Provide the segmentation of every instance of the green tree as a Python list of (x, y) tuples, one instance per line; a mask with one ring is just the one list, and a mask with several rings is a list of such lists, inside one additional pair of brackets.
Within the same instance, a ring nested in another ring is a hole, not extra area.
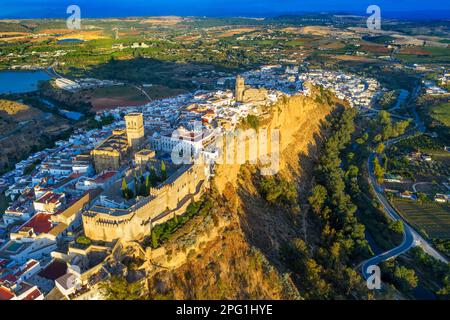
[(381, 110), (383, 111), (380, 111), (378, 120), (381, 127), (381, 131), (382, 139), (385, 140), (389, 139), (393, 134), (393, 132), (391, 116), (388, 111)]
[(100, 290), (107, 300), (136, 300), (140, 299), (141, 295), (142, 288), (139, 282), (131, 283), (127, 282), (125, 278), (118, 276), (112, 276), (109, 280), (101, 283), (100, 286)]
[(165, 181), (167, 178), (166, 166), (164, 161), (162, 159), (161, 164), (161, 171), (162, 179)]
[(376, 142), (378, 142), (382, 141), (382, 135), (380, 134), (376, 134), (378, 135), (375, 135), (373, 140)]
[(311, 206), (314, 213), (319, 214), (320, 214), (321, 211), (326, 200), (328, 195), (327, 192), (326, 188), (324, 186), (318, 184), (318, 185), (314, 186), (312, 193), (312, 194), (308, 199), (308, 201)]
[(125, 177), (122, 180), (122, 188), (121, 186), (122, 196), (127, 200), (132, 199), (134, 196), (133, 191), (131, 191), (128, 187)]
[(409, 120), (405, 120), (403, 121), (399, 121), (396, 123), (395, 123), (393, 131), (394, 131), (395, 136), (403, 135), (410, 123), (410, 121)]
[(150, 171), (150, 175), (149, 173), (150, 178), (150, 182), (153, 187), (155, 187), (157, 185), (159, 178), (156, 173), (156, 171), (154, 167), (155, 166), (151, 166)]
[(158, 246), (158, 238), (157, 234), (154, 229), (153, 229), (151, 233), (152, 245), (153, 248), (157, 248)]
[(439, 291), (437, 291), (437, 294), (442, 297), (448, 297), (450, 294), (450, 275), (446, 275), (443, 281), (443, 285)]
[(418, 194), (417, 192), (418, 202), (420, 204), (424, 204), (427, 200), (427, 195), (425, 193), (419, 192)]
[(259, 126), (259, 118), (255, 115), (248, 115), (246, 119), (246, 121), (253, 129), (258, 130)]
[(125, 177), (123, 177), (122, 181), (122, 185), (121, 189), (123, 193), (127, 188), (128, 190), (128, 187)]
[(394, 276), (398, 284), (403, 290), (407, 290), (412, 289), (416, 287), (418, 283), (418, 279), (413, 269), (409, 269), (403, 266), (396, 266), (394, 272)]
[(350, 165), (348, 168), (347, 173), (346, 171), (346, 176), (348, 179), (352, 179), (357, 178), (357, 177), (359, 173), (359, 169), (358, 167), (354, 165)]
[(384, 152), (385, 148), (384, 144), (383, 143), (379, 143), (376, 148), (376, 153), (380, 155)]
[(355, 153), (351, 152), (347, 153), (347, 162), (350, 163), (354, 160), (355, 156)]
[(402, 221), (398, 220), (400, 221), (395, 221), (390, 223), (389, 225), (389, 229), (394, 232), (398, 234), (403, 234), (404, 230), (404, 226)]
[(385, 172), (383, 167), (381, 166), (377, 157), (376, 156), (373, 160), (374, 170), (374, 174), (376, 178), (378, 183), (382, 183), (384, 175)]
[(149, 173), (146, 177), (145, 186), (147, 192), (149, 195), (151, 185), (150, 182), (150, 177)]
[(324, 269), (313, 259), (307, 259), (305, 266), (305, 278), (307, 287), (311, 290), (311, 298), (327, 298), (329, 294), (331, 289), (329, 284), (325, 280), (320, 277)]
[(349, 295), (353, 292), (360, 286), (361, 282), (361, 278), (357, 271), (356, 271), (351, 268), (347, 267), (344, 271), (344, 281), (346, 289), (346, 294)]
[(139, 186), (138, 179), (136, 177), (132, 180), (134, 180), (134, 194), (137, 195), (139, 194)]

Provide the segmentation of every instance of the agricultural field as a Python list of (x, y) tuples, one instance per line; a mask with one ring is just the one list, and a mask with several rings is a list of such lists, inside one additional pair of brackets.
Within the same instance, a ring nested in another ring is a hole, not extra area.
[[(97, 111), (132, 105), (142, 105), (149, 102), (148, 97), (141, 91), (131, 85), (126, 85), (122, 86), (114, 86), (95, 89), (91, 96), (90, 101), (93, 107), (93, 111)], [(168, 87), (161, 85), (153, 85), (150, 87), (142, 88), (140, 89), (145, 91), (151, 99), (160, 99), (182, 94), (187, 92), (186, 90)]]
[(406, 158), (406, 154), (396, 155), (389, 154), (388, 167), (388, 172), (401, 175), (405, 178), (414, 182), (431, 182), (435, 181), (440, 182), (446, 182), (448, 177), (450, 176), (450, 167), (449, 165), (450, 155), (443, 155), (435, 156), (431, 151), (430, 154), (433, 160), (432, 161), (412, 160), (411, 161)]
[(133, 105), (140, 105), (144, 104), (148, 102), (148, 98), (141, 92), (136, 88), (132, 86), (114, 86), (110, 87), (99, 88), (94, 91), (92, 95), (91, 102), (94, 111), (98, 111), (112, 108)]
[(430, 114), (431, 118), (441, 123), (446, 126), (450, 126), (450, 103), (443, 103), (434, 106), (430, 108)]
[(419, 183), (415, 185), (415, 190), (420, 193), (424, 193), (430, 196), (433, 196), (438, 193), (445, 193), (447, 192), (447, 188), (440, 184), (436, 182), (437, 183), (429, 182), (425, 182), (423, 183)]
[(394, 204), (397, 209), (410, 224), (418, 230), (426, 234), (429, 238), (436, 239), (450, 239), (450, 206), (447, 204), (440, 204), (433, 202), (428, 202), (421, 204), (416, 201), (399, 199), (395, 199)]
[(410, 49), (405, 49), (402, 53), (402, 51), (395, 56), (400, 60), (405, 63), (428, 63), (432, 64), (443, 63), (450, 63), (450, 48), (436, 47), (425, 47), (423, 48), (419, 48), (414, 50)]

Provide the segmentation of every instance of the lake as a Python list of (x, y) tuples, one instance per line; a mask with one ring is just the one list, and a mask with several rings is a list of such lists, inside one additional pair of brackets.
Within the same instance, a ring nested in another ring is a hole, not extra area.
[(0, 94), (15, 93), (23, 93), (35, 91), (37, 90), (39, 81), (46, 81), (52, 78), (45, 72), (41, 70), (35, 71), (10, 71), (0, 71)]

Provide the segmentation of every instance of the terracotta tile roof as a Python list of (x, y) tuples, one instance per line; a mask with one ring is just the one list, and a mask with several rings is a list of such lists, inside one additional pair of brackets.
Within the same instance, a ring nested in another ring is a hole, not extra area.
[(100, 183), (105, 181), (109, 179), (115, 175), (116, 175), (117, 172), (115, 171), (107, 171), (109, 172), (105, 172), (100, 175), (99, 175), (95, 178), (95, 182)]
[(35, 215), (26, 223), (26, 224), (22, 226), (21, 230), (26, 230), (26, 228), (33, 228), (34, 232), (37, 234), (46, 233), (50, 231), (52, 229), (51, 216), (50, 214), (43, 213), (39, 213)]
[(36, 202), (41, 203), (54, 203), (58, 202), (62, 195), (54, 193), (50, 191), (50, 192), (45, 193), (43, 196), (36, 200)]
[(17, 281), (17, 277), (16, 276), (12, 274), (9, 274), (5, 276), (0, 279), (0, 283), (2, 283), (6, 281), (10, 282), (11, 283), (15, 283)]
[(41, 291), (37, 288), (34, 290), (26, 296), (23, 300), (34, 300), (40, 296), (41, 295)]
[(15, 295), (9, 289), (2, 286), (0, 286), (0, 300), (8, 300), (12, 299)]
[(25, 268), (19, 272), (17, 274), (16, 272), (16, 277), (20, 277), (23, 274), (29, 270), (34, 266), (37, 264), (38, 264), (38, 262), (34, 260), (31, 260), (27, 262)]
[(63, 275), (66, 274), (67, 270), (67, 264), (64, 262), (56, 260), (55, 260), (49, 264), (46, 268), (39, 272), (39, 276), (53, 281), (57, 279)]

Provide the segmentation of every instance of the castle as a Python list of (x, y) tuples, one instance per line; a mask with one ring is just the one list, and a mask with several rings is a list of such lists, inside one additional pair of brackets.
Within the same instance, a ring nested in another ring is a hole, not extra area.
[[(177, 215), (183, 214), (190, 203), (199, 199), (203, 191), (208, 185), (208, 175), (209, 171), (206, 165), (199, 163), (181, 166), (166, 180), (156, 187), (151, 188), (147, 197), (138, 196), (132, 201), (127, 201), (117, 194), (117, 186), (121, 178), (109, 188), (114, 190), (105, 190), (104, 194), (87, 210), (83, 213), (82, 218), (85, 235), (93, 240), (111, 242), (118, 239), (131, 240), (140, 239), (150, 234), (152, 226), (166, 221)], [(139, 113), (131, 113), (125, 116), (126, 130), (114, 130), (112, 135), (91, 152), (94, 160), (96, 172), (101, 172), (105, 170), (120, 170), (134, 156), (136, 168), (130, 168), (124, 172), (125, 179), (134, 180), (131, 184), (136, 183), (136, 171), (142, 170), (148, 162), (155, 161), (155, 152), (146, 148), (143, 115)]]
[[(195, 163), (182, 166), (165, 181), (158, 186), (150, 188), (149, 196), (144, 197), (138, 196), (132, 201), (125, 201), (122, 196), (108, 194), (103, 196), (90, 208), (83, 213), (82, 218), (85, 235), (93, 240), (111, 242), (118, 239), (131, 240), (138, 240), (150, 234), (153, 226), (164, 222), (178, 215), (184, 214), (190, 203), (198, 200), (209, 183), (209, 168), (206, 163)], [(146, 148), (143, 115), (139, 113), (131, 113), (125, 116), (126, 131), (116, 132), (92, 152), (97, 171), (108, 169), (118, 170), (133, 157), (137, 166), (136, 170), (132, 168), (125, 172), (125, 178), (131, 178), (129, 186), (134, 183), (135, 190), (137, 183), (136, 171), (142, 169), (146, 163), (156, 160), (155, 152)], [(246, 88), (244, 78), (238, 75), (236, 79), (235, 96), (236, 102), (241, 103), (266, 101), (268, 91), (264, 89)], [(119, 190), (116, 184), (121, 181), (116, 181), (114, 189)], [(174, 143), (180, 142), (169, 140)]]
[(127, 140), (127, 133), (123, 130), (114, 130), (109, 138), (108, 138), (93, 150), (91, 151), (91, 155), (93, 158), (95, 169), (98, 174), (106, 170), (117, 170), (125, 163), (129, 153), (129, 144)]
[(130, 113), (125, 116), (126, 129), (128, 145), (135, 150), (139, 150), (143, 146), (145, 133), (144, 126), (143, 113)]
[(235, 92), (235, 98), (236, 102), (243, 103), (253, 102), (256, 103), (261, 102), (266, 100), (268, 92), (265, 88), (252, 88), (246, 87), (244, 78), (239, 75), (236, 77)]
[(125, 116), (126, 130), (114, 130), (111, 136), (98, 146), (91, 152), (94, 162), (95, 169), (98, 174), (106, 170), (118, 170), (121, 166), (125, 164), (128, 157), (131, 151), (138, 151), (144, 144), (145, 133), (143, 117), (142, 113), (131, 113)]
[(244, 102), (245, 83), (245, 81), (243, 77), (239, 75), (236, 77), (235, 92), (235, 98), (237, 102)]
[(163, 223), (177, 215), (185, 213), (188, 205), (193, 201), (198, 201), (203, 192), (208, 186), (208, 179), (206, 167), (200, 164), (194, 164), (192, 165), (184, 165), (160, 186), (150, 189), (150, 195), (137, 201), (137, 203), (126, 209), (114, 208), (106, 207), (96, 204), (88, 210), (84, 212), (82, 217), (84, 230), (86, 236), (93, 240), (98, 240), (108, 242), (118, 239), (131, 240), (141, 239), (145, 236), (150, 234), (152, 227), (157, 224)]

